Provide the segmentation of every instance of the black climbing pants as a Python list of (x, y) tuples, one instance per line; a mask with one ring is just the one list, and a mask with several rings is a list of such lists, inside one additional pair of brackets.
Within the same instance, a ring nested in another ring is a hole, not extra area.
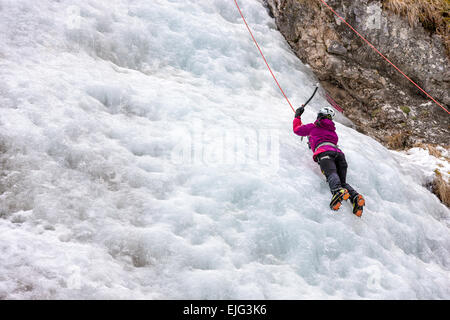
[(358, 194), (346, 181), (346, 177), (347, 171), (348, 166), (344, 154), (340, 152), (332, 151), (328, 151), (321, 153), (317, 156), (318, 162), (323, 173), (326, 177), (332, 194), (336, 191), (342, 188), (347, 189), (349, 193), (351, 198), (352, 198)]

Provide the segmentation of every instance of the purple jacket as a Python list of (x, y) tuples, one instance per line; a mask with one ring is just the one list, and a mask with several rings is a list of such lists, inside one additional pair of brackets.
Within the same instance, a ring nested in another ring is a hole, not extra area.
[(332, 120), (327, 119), (317, 120), (313, 123), (303, 125), (300, 118), (295, 118), (293, 122), (293, 127), (294, 133), (300, 136), (308, 136), (311, 148), (314, 153), (313, 156), (313, 160), (317, 162), (316, 156), (321, 153), (327, 151), (333, 151), (342, 152), (342, 151), (332, 146), (327, 145), (319, 147), (316, 151), (318, 145), (324, 142), (330, 142), (337, 145), (338, 141), (338, 137), (336, 133), (336, 129), (334, 124)]

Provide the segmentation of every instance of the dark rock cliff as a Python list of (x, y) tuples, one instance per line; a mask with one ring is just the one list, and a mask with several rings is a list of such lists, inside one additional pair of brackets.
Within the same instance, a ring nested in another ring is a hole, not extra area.
[[(344, 114), (354, 122), (358, 130), (371, 136), (391, 148), (408, 148), (419, 142), (439, 144), (448, 147), (450, 127), (450, 115), (427, 97), (379, 55), (338, 18), (319, 0), (266, 0), (267, 5), (276, 22), (277, 26), (299, 58), (313, 69), (323, 86), (344, 110)], [(450, 103), (450, 79), (449, 60), (442, 37), (429, 32), (420, 23), (412, 27), (405, 18), (384, 9), (380, 0), (329, 0), (326, 2), (388, 58), (448, 110)]]

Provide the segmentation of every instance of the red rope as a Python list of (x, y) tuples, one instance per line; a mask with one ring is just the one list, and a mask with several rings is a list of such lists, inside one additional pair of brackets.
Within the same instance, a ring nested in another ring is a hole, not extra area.
[(293, 111), (295, 112), (295, 110), (280, 85), (270, 67), (256, 40), (247, 23), (236, 0), (234, 0), (234, 1), (241, 16), (250, 34), (260, 53), (266, 65), (279, 88), (285, 98)]
[(343, 111), (343, 110), (332, 98), (327, 92), (326, 95), (325, 93), (326, 97), (326, 98), (329, 103), (337, 110), (342, 113)]
[(429, 94), (417, 84), (410, 78), (401, 70), (387, 58), (373, 45), (357, 31), (344, 19), (323, 0), (319, 0), (325, 5), (341, 20), (349, 27), (362, 39), (371, 47), (382, 57), (390, 64), (407, 79), (412, 83), (432, 100), (439, 106), (449, 114), (450, 114), (450, 112), (444, 107), (439, 103)]

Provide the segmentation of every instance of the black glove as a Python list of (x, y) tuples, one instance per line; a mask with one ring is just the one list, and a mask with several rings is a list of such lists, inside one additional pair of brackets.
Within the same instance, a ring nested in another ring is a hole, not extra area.
[(302, 106), (296, 110), (295, 114), (295, 118), (300, 118), (303, 113), (305, 108), (303, 107), (305, 106)]

